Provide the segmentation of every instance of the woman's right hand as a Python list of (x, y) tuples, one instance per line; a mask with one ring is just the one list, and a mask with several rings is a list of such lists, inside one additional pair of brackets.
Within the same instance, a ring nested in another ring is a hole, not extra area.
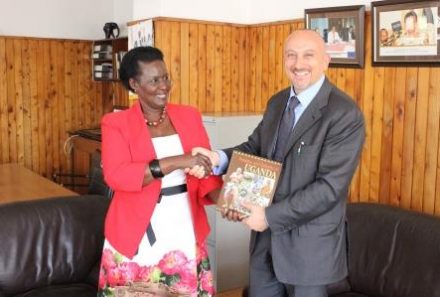
[[(173, 171), (179, 169), (183, 169), (187, 174), (191, 169), (197, 168), (198, 175), (193, 175), (198, 178), (202, 178), (208, 176), (211, 172), (212, 165), (209, 157), (202, 154), (198, 154), (192, 155), (192, 153), (188, 153), (182, 155), (166, 157), (159, 160), (159, 166), (161, 171), (164, 175), (168, 174)], [(144, 178), (143, 185), (147, 185), (155, 179), (152, 174), (147, 163), (146, 172)]]
[(190, 172), (188, 171), (194, 171), (198, 173), (193, 175), (198, 178), (202, 178), (208, 176), (211, 172), (212, 164), (210, 158), (202, 154), (196, 154), (194, 155), (190, 154), (186, 154), (179, 157), (182, 157), (182, 161), (183, 163), (181, 168), (184, 168), (186, 173)]
[[(211, 167), (208, 172), (212, 172), (211, 171), (212, 168), (219, 165), (219, 162), (220, 158), (218, 152), (209, 150), (209, 149), (204, 148), (200, 147), (196, 147), (192, 149), (192, 154), (195, 155), (200, 154), (205, 156), (209, 158), (211, 165)], [(186, 171), (188, 174), (196, 177), (199, 178), (206, 176), (206, 171), (203, 167), (197, 166), (187, 169)]]
[(198, 154), (202, 154), (208, 157), (209, 157), (213, 167), (218, 166), (220, 162), (220, 157), (217, 151), (213, 151), (202, 147), (195, 147), (192, 149), (192, 153), (193, 155)]

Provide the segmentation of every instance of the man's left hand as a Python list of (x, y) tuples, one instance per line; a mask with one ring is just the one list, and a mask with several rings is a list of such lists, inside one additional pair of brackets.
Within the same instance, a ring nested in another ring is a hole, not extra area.
[(267, 229), (268, 227), (265, 217), (265, 208), (251, 203), (246, 202), (242, 202), (242, 206), (250, 210), (251, 214), (247, 217), (242, 220), (242, 222), (246, 224), (249, 228), (255, 231), (261, 232)]

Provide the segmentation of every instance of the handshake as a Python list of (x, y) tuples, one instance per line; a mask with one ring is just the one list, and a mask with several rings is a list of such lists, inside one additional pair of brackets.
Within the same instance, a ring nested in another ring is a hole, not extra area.
[[(241, 201), (241, 206), (249, 210), (249, 214), (244, 215), (241, 213), (228, 207), (220, 209), (223, 218), (226, 218), (227, 220), (236, 222), (241, 221), (252, 230), (261, 232), (267, 229), (268, 225), (265, 214), (265, 207), (249, 202)], [(211, 174), (212, 168), (216, 166), (220, 165), (220, 156), (218, 152), (199, 147), (192, 148), (191, 157), (197, 160), (192, 166), (188, 166), (185, 170), (185, 172), (198, 178), (203, 178)]]
[(194, 159), (193, 167), (186, 167), (185, 172), (195, 177), (199, 178), (203, 178), (207, 176), (212, 173), (212, 168), (219, 165), (220, 158), (218, 152), (209, 150), (205, 148), (200, 147), (196, 147), (192, 149), (191, 155)]

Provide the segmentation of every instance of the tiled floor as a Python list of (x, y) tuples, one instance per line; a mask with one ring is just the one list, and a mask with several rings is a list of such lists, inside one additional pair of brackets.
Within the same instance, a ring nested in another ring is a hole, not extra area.
[(218, 297), (241, 297), (242, 295), (242, 289), (233, 289), (235, 290), (231, 290), (224, 292), (220, 292), (215, 296)]

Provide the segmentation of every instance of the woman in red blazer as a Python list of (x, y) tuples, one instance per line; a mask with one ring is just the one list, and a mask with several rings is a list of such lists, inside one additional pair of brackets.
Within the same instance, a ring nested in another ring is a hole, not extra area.
[[(98, 296), (114, 296), (116, 290), (120, 290), (130, 286), (134, 289), (140, 284), (156, 290), (164, 290), (186, 296), (212, 296), (214, 292), (205, 243), (209, 231), (209, 227), (204, 206), (215, 201), (222, 183), (220, 178), (210, 175), (211, 163), (204, 155), (191, 155), (192, 148), (199, 146), (209, 148), (209, 140), (202, 123), (200, 113), (193, 107), (172, 104), (168, 102), (171, 86), (171, 81), (160, 50), (152, 47), (139, 47), (131, 50), (124, 56), (119, 71), (121, 80), (125, 87), (138, 95), (139, 100), (130, 108), (124, 111), (106, 114), (102, 120), (102, 158), (105, 181), (113, 189), (114, 193), (107, 215), (105, 225), (105, 240), (101, 264), (99, 288)], [(199, 179), (185, 173), (195, 166), (206, 171), (206, 178)]]

